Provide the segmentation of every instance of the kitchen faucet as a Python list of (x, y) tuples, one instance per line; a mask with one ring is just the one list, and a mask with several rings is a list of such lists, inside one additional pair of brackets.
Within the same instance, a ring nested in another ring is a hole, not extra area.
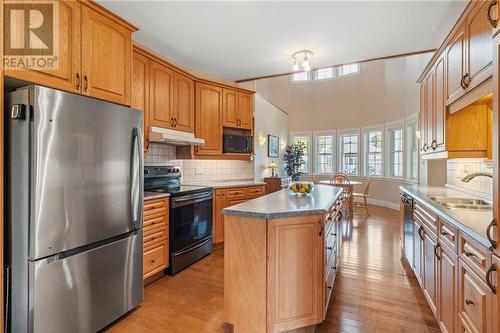
[(467, 183), (469, 182), (476, 177), (481, 176), (493, 178), (493, 174), (490, 172), (475, 172), (470, 174), (469, 174), (462, 178), (461, 181)]

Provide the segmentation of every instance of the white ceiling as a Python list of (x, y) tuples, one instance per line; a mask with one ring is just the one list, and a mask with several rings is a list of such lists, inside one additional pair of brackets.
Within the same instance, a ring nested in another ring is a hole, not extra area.
[(310, 49), (315, 53), (311, 64), (318, 67), (434, 48), (438, 47), (457, 20), (468, 2), (459, 0), (437, 1), (348, 1), (322, 2), (300, 1), (289, 2), (279, 1), (270, 2), (236, 1), (227, 2), (156, 1), (97, 0), (102, 5), (126, 19), (140, 28), (133, 39), (182, 66), (231, 79), (236, 80), (290, 71), (292, 64), (291, 53), (301, 49)]

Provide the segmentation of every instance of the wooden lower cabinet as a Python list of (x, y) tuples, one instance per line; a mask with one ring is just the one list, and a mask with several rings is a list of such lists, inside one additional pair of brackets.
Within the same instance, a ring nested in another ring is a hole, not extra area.
[(500, 332), (500, 295), (499, 297), (500, 289), (499, 291), (500, 285), (500, 257), (493, 255), (491, 271), (490, 276), (487, 276), (487, 283), (490, 284), (490, 290), (493, 285), (495, 293), (493, 297), (492, 315), (493, 321), (493, 332)]
[(144, 205), (144, 222), (143, 226), (144, 240), (143, 249), (144, 247), (143, 270), (143, 278), (146, 279), (166, 269), (169, 265), (169, 203), (168, 198), (162, 198), (156, 199), (145, 200)]
[(412, 263), (412, 267), (415, 275), (418, 282), (421, 287), (423, 286), (422, 280), (423, 274), (423, 243), (424, 239), (421, 233), (423, 229), (422, 223), (418, 220), (414, 220), (414, 231), (413, 235), (414, 251), (414, 262)]
[(423, 239), (423, 269), (424, 273), (422, 278), (424, 294), (434, 314), (437, 315), (438, 285), (438, 274), (439, 270), (437, 257), (436, 254), (437, 236), (428, 230), (424, 226)]
[(259, 197), (265, 194), (265, 185), (259, 185), (257, 186), (215, 189), (213, 204), (213, 244), (220, 244), (224, 242), (224, 217), (222, 213), (222, 209), (231, 206)]
[(458, 255), (446, 245), (438, 242), (439, 246), (438, 271), (438, 287), (437, 308), (438, 314), (437, 316), (439, 325), (443, 333), (452, 333), (456, 332), (457, 326), (457, 313), (458, 287)]
[(467, 332), (482, 333), (493, 332), (493, 318), (498, 321), (498, 313), (493, 314), (493, 302), (496, 297), (486, 282), (478, 275), (466, 264), (460, 258), (459, 263), (459, 281), (458, 304), (458, 319), (459, 332)]

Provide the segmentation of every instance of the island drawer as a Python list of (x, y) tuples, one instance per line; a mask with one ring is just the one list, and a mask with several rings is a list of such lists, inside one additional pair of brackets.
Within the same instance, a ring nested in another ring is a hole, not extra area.
[(422, 223), (426, 224), (432, 232), (433, 231), (436, 235), (438, 234), (439, 220), (438, 216), (429, 210), (425, 208), (420, 204), (416, 202), (415, 201), (414, 208), (414, 212), (413, 210), (414, 215), (419, 217)]
[(439, 227), (439, 237), (441, 241), (447, 245), (450, 249), (456, 253), (457, 253), (458, 249), (458, 236), (459, 232), (458, 229), (450, 224), (443, 220), (441, 220)]
[(326, 310), (328, 307), (331, 296), (333, 292), (334, 284), (337, 270), (335, 265), (329, 267), (329, 271), (328, 269), (325, 281), (325, 305), (324, 303), (325, 308), (324, 315), (326, 315)]
[(458, 255), (469, 267), (483, 278), (484, 281), (486, 274), (492, 263), (492, 254), (489, 250), (485, 248), (475, 241), (464, 235), (461, 232), (459, 235), (459, 250)]

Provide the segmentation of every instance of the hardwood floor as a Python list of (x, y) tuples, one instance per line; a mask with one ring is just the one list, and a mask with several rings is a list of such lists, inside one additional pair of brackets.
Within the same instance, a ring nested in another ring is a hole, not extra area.
[[(325, 322), (317, 327), (316, 333), (357, 332), (363, 333), (384, 332), (440, 332), (438, 325), (412, 273), (406, 270), (400, 259), (399, 232), (399, 213), (388, 209), (370, 206), (370, 218), (355, 215), (352, 222), (346, 222), (343, 255), (334, 293)], [(108, 329), (108, 332), (123, 333), (163, 332), (168, 333), (223, 333), (227, 331), (223, 321), (223, 250), (216, 250), (213, 254), (173, 277), (166, 277), (146, 287), (144, 303), (137, 309)]]

